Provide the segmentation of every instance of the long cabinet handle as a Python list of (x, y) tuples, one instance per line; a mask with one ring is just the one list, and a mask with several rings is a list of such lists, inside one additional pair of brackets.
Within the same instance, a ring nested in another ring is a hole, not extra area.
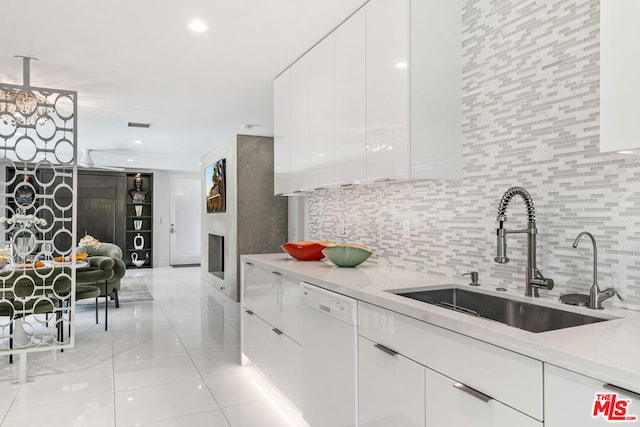
[(283, 332), (276, 328), (273, 328), (272, 331), (277, 334), (280, 335), (284, 334), (283, 333)]
[(387, 354), (392, 356), (396, 356), (399, 353), (381, 344), (374, 344), (374, 347), (382, 351)]
[(605, 384), (603, 387), (604, 389), (626, 395), (635, 399), (640, 400), (640, 394), (611, 384)]
[(493, 400), (493, 398), (476, 390), (461, 383), (454, 383), (453, 386), (455, 388), (471, 395), (485, 402), (489, 402), (489, 401)]
[(246, 313), (249, 315), (254, 315), (254, 312), (248, 309), (246, 309), (245, 312)]
[(277, 271), (272, 271), (272, 273), (276, 275), (280, 275), (280, 276), (283, 274)]

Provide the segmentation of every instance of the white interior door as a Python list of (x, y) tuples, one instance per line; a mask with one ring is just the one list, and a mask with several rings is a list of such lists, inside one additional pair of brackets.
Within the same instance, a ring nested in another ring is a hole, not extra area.
[(201, 245), (200, 241), (201, 219), (201, 203), (204, 196), (200, 194), (200, 178), (195, 176), (175, 174), (170, 174), (170, 265), (199, 264), (201, 260)]

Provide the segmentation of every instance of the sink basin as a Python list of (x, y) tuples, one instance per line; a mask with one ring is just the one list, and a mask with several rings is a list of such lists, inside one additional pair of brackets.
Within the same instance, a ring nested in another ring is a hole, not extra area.
[(405, 297), (446, 308), (477, 317), (494, 320), (513, 327), (536, 333), (595, 323), (605, 321), (610, 319), (591, 316), (547, 307), (458, 288), (451, 287), (442, 289), (411, 291), (402, 290), (389, 292)]

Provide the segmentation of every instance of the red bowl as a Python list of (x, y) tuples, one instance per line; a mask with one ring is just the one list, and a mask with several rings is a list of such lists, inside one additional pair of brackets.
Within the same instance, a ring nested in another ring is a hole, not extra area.
[(325, 247), (323, 244), (316, 242), (289, 242), (281, 245), (281, 248), (291, 256), (296, 259), (304, 261), (320, 260), (324, 258), (322, 251)]

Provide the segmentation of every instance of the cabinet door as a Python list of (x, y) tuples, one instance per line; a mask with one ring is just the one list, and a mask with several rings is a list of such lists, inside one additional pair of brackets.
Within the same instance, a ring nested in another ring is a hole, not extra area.
[(250, 314), (245, 311), (243, 313), (243, 332), (242, 344), (243, 352), (251, 361), (257, 367), (268, 377), (270, 381), (284, 393), (298, 408), (302, 408), (302, 350), (301, 346), (256, 316)]
[(426, 423), (427, 427), (452, 426), (479, 427), (543, 427), (542, 423), (487, 396), (482, 395), (467, 388), (462, 384), (430, 369), (426, 369)]
[(244, 299), (242, 303), (244, 307), (249, 309), (265, 321), (271, 324), (275, 324), (280, 316), (280, 302), (279, 277), (271, 272), (251, 264), (246, 263), (243, 265), (244, 271)]
[(361, 426), (392, 426), (396, 427), (409, 426), (425, 426), (425, 388), (424, 367), (365, 338), (359, 336), (359, 420)]
[(335, 132), (335, 165), (333, 169), (337, 183), (342, 184), (363, 183), (366, 177), (365, 145), (366, 127), (366, 72), (365, 49), (365, 8), (362, 8), (335, 30), (335, 64), (334, 68), (335, 76), (335, 104), (334, 108)]
[(274, 357), (276, 349), (271, 329), (267, 323), (254, 314), (248, 309), (243, 309), (242, 314), (242, 327), (243, 331), (242, 340), (242, 351), (251, 361), (255, 365), (267, 376), (274, 371), (277, 358)]
[[(621, 421), (628, 417), (635, 417), (636, 423), (640, 416), (640, 394), (634, 393), (607, 385), (600, 381), (563, 369), (545, 363), (544, 374), (544, 392), (545, 426), (550, 427), (581, 426), (610, 426), (615, 421)], [(596, 411), (596, 399), (598, 402)]]
[(410, 95), (411, 101), (410, 118), (411, 178), (434, 179), (460, 179), (462, 175), (462, 21), (463, 10), (462, 0), (411, 0), (411, 40)]
[(408, 63), (409, 15), (408, 0), (372, 0), (365, 6), (366, 20), (366, 119), (367, 125), (366, 148), (366, 169), (367, 181), (407, 178), (409, 173), (408, 126)]
[(278, 286), (279, 292), (279, 309), (278, 316), (273, 325), (282, 331), (288, 336), (295, 341), (302, 344), (302, 321), (300, 291), (300, 282), (285, 275), (275, 274), (275, 280)]
[(296, 62), (290, 69), (291, 129), (290, 150), (291, 156), (290, 163), (291, 167), (290, 174), (292, 185), (292, 192), (309, 191), (309, 155), (310, 133), (310, 96), (309, 73), (309, 59), (307, 54)]
[(254, 311), (263, 303), (260, 300), (264, 297), (264, 289), (262, 285), (261, 273), (262, 269), (249, 262), (244, 262), (242, 276), (243, 283), (242, 306), (251, 310)]
[(640, 34), (640, 3), (636, 0), (614, 0), (600, 2), (600, 129), (600, 151), (614, 151), (640, 149), (640, 127), (637, 116), (637, 101), (640, 94), (640, 45), (638, 41)]
[(311, 189), (329, 186), (336, 183), (333, 172), (335, 148), (334, 129), (334, 37), (333, 32), (316, 45), (308, 54), (310, 78), (310, 131), (309, 160), (309, 185)]
[(274, 194), (286, 194), (292, 191), (290, 175), (290, 150), (291, 146), (290, 141), (291, 124), (290, 115), (290, 70), (286, 70), (274, 80)]

